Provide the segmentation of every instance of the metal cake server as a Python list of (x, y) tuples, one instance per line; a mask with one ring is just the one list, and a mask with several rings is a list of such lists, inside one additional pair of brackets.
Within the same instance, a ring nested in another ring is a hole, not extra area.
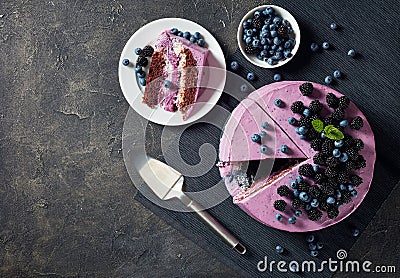
[(206, 211), (202, 206), (191, 199), (183, 192), (182, 188), (184, 181), (184, 176), (173, 168), (153, 158), (148, 158), (147, 160), (143, 159), (139, 168), (137, 168), (141, 177), (156, 195), (162, 200), (169, 200), (173, 198), (177, 198), (190, 209), (217, 235), (229, 246), (240, 254), (245, 254), (246, 248), (240, 243), (238, 239), (234, 236)]

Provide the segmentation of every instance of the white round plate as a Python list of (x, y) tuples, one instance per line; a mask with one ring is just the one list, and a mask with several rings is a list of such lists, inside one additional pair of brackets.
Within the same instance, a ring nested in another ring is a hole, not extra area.
[[(205, 115), (212, 109), (219, 99), (222, 93), (225, 83), (226, 73), (225, 75), (226, 64), (223, 52), (216, 39), (203, 27), (198, 24), (188, 20), (180, 18), (164, 18), (149, 23), (138, 30), (133, 34), (126, 44), (121, 54), (118, 71), (120, 85), (123, 93), (128, 103), (138, 114), (152, 122), (163, 125), (173, 126), (184, 125), (190, 123), (199, 119)], [(172, 29), (174, 27), (183, 32), (188, 31), (192, 33), (196, 32), (200, 32), (206, 42), (205, 46), (209, 51), (205, 66), (222, 69), (218, 72), (222, 72), (224, 76), (218, 82), (217, 86), (213, 85), (212, 88), (201, 88), (195, 107), (187, 120), (183, 120), (181, 111), (169, 112), (160, 107), (152, 109), (142, 102), (143, 91), (141, 87), (138, 83), (132, 62), (134, 64), (138, 56), (133, 51), (138, 47), (142, 48), (148, 44), (154, 43), (157, 38), (163, 31)], [(129, 66), (122, 66), (122, 60), (126, 58), (131, 62)]]
[[(244, 16), (240, 22), (237, 33), (237, 39), (239, 47), (243, 55), (248, 61), (257, 66), (265, 68), (276, 68), (281, 66), (289, 62), (294, 57), (297, 52), (299, 48), (301, 38), (300, 33), (300, 28), (296, 20), (293, 15), (289, 13), (286, 9), (275, 5), (262, 5), (255, 8), (251, 10)], [(269, 65), (267, 62), (259, 60), (255, 55), (251, 55), (247, 54), (244, 50), (246, 46), (242, 39), (243, 35), (243, 22), (253, 16), (255, 11), (264, 11), (267, 7), (271, 7), (284, 19), (289, 21), (293, 30), (295, 37), (296, 43), (292, 51), (292, 55), (289, 59), (279, 61), (276, 65)]]

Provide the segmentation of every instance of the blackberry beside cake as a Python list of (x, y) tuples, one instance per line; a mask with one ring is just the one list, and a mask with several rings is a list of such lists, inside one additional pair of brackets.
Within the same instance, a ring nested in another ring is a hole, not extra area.
[(369, 124), (360, 110), (346, 97), (328, 87), (315, 83), (299, 81), (287, 81), (267, 85), (254, 92), (234, 110), (224, 129), (220, 144), (219, 155), (221, 163), (218, 164), (228, 190), (233, 197), (233, 202), (258, 221), (272, 227), (293, 232), (303, 232), (321, 229), (339, 222), (352, 213), (361, 203), (368, 191), (372, 180), (376, 155), (375, 150), (374, 136)]
[(189, 117), (191, 111), (198, 98), (203, 74), (203, 66), (205, 65), (208, 53), (207, 49), (189, 41), (182, 37), (172, 34), (170, 30), (166, 30), (158, 37), (152, 57), (143, 98), (143, 102), (152, 108), (159, 106), (169, 112), (181, 111), (185, 120)]

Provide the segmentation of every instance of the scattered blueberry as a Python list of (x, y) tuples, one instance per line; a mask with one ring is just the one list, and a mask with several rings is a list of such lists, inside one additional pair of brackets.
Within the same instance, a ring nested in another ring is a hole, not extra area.
[(343, 120), (338, 124), (342, 127), (346, 127), (348, 125), (348, 121), (347, 120)]
[(294, 197), (297, 197), (295, 198), (299, 197), (300, 191), (298, 189), (294, 189), (293, 192)]
[(289, 218), (288, 221), (289, 224), (295, 224), (296, 222), (296, 218), (293, 216)]
[(339, 159), (341, 163), (342, 161), (343, 163), (347, 161), (348, 160), (348, 156), (347, 153), (343, 152), (340, 157)]
[(347, 55), (353, 58), (354, 56), (355, 58), (356, 53), (354, 49), (352, 49), (348, 51)]
[(330, 27), (332, 30), (336, 30), (337, 28), (337, 24), (336, 23), (332, 23), (331, 22)]
[(147, 74), (143, 71), (139, 71), (141, 72), (137, 72), (136, 74), (138, 78), (144, 78), (146, 75)]
[(190, 40), (189, 38), (190, 42), (194, 43), (198, 40), (193, 36), (190, 36)]
[(191, 37), (191, 36), (190, 32), (187, 31), (183, 33), (183, 38), (187, 39), (188, 41)]
[(311, 113), (309, 109), (305, 108), (307, 109), (304, 109), (303, 114), (304, 116), (309, 117)]
[(328, 76), (325, 77), (324, 82), (329, 85), (330, 84), (332, 83), (333, 79), (332, 77), (328, 75)]
[(293, 179), (290, 183), (290, 187), (293, 188), (297, 188), (297, 182), (294, 180)]
[(299, 198), (301, 201), (308, 202), (311, 198), (306, 192), (302, 192), (299, 194)]
[(355, 198), (357, 197), (357, 191), (355, 190), (353, 190), (350, 192), (352, 197)]
[(261, 131), (259, 134), (261, 138), (267, 137), (265, 136), (267, 135), (265, 131)]
[(339, 158), (341, 154), (340, 150), (336, 149), (334, 149), (332, 153), (334, 157)]
[(265, 129), (268, 128), (269, 125), (268, 122), (262, 122), (261, 127)]
[(303, 176), (299, 175), (296, 177), (296, 182), (299, 183), (303, 181), (303, 179), (304, 181)]
[(249, 72), (247, 75), (247, 80), (251, 81), (255, 80), (255, 74), (253, 72)]
[(312, 208), (310, 204), (306, 204), (305, 209), (307, 211), (311, 210), (311, 208)]
[(281, 252), (282, 254), (284, 250), (283, 247), (282, 247), (278, 245), (279, 246), (275, 246), (277, 247), (275, 248), (277, 253), (281, 254)]
[(321, 132), (321, 138), (324, 139), (326, 138), (325, 134), (323, 133), (325, 132)]
[(135, 48), (134, 52), (135, 52), (136, 55), (140, 55), (142, 53), (142, 49), (140, 48)]
[(260, 142), (261, 140), (261, 136), (258, 134), (254, 134), (251, 136), (251, 140), (256, 143)]
[(130, 62), (129, 59), (124, 59), (123, 58), (122, 63), (124, 66), (128, 66)]
[(248, 88), (247, 84), (242, 84), (240, 87), (240, 91), (243, 93), (247, 91), (248, 89)]
[(357, 229), (353, 229), (352, 232), (352, 236), (357, 237), (360, 233), (361, 232)]
[(172, 28), (170, 32), (172, 33), (170, 34), (177, 35), (178, 33), (178, 29), (176, 28)]
[(275, 106), (280, 107), (281, 107), (283, 103), (281, 99), (275, 99), (274, 104)]
[(295, 214), (297, 217), (301, 217), (302, 213), (302, 211), (301, 210), (297, 210), (296, 209)]
[(317, 249), (322, 249), (324, 245), (322, 242), (318, 242), (317, 245)]
[(340, 186), (340, 190), (344, 191), (345, 190), (347, 189), (346, 185), (342, 184)]
[(335, 147), (339, 148), (343, 146), (344, 142), (343, 140), (336, 140), (334, 143)]
[(328, 197), (326, 201), (328, 204), (334, 204), (335, 202), (335, 198), (331, 197)]
[(280, 81), (282, 78), (280, 74), (278, 73), (276, 73), (276, 75), (275, 73), (273, 77), (274, 81)]
[(315, 236), (311, 234), (306, 237), (306, 241), (310, 243), (314, 241), (315, 237)]
[(322, 47), (324, 49), (329, 49), (330, 45), (328, 42), (323, 42)]
[(308, 139), (307, 138), (307, 136), (305, 135), (301, 135), (300, 134), (299, 139), (304, 140)]
[(312, 242), (311, 243), (310, 242), (308, 246), (310, 250), (316, 250), (317, 248), (316, 244)]
[(289, 147), (287, 145), (283, 145), (280, 147), (280, 151), (283, 153), (288, 153), (289, 151)]
[(239, 63), (236, 61), (232, 61), (230, 65), (231, 69), (235, 71), (239, 69)]
[(342, 75), (341, 71), (337, 70), (336, 69), (333, 73), (333, 76), (336, 78), (340, 78)]
[(313, 249), (310, 253), (311, 256), (313, 257), (317, 257), (318, 255), (318, 251), (314, 250)]
[(144, 78), (139, 78), (139, 81), (140, 85), (145, 86), (146, 84), (146, 79)]
[(199, 32), (195, 32), (194, 35), (195, 38), (197, 39), (201, 39), (201, 34)]
[(183, 32), (179, 31), (178, 30), (177, 36), (182, 37), (183, 37)]
[(288, 120), (288, 122), (290, 125), (294, 125), (296, 123), (296, 119), (294, 117), (290, 117)]
[(268, 151), (268, 147), (264, 145), (261, 145), (260, 148), (260, 152), (262, 153), (266, 153)]
[(283, 217), (282, 218), (282, 214), (278, 213), (275, 215), (275, 219), (278, 221), (282, 221)]
[(310, 47), (311, 49), (311, 51), (315, 52), (319, 50), (319, 47), (317, 43), (312, 43)]
[(143, 70), (141, 66), (136, 66), (135, 68), (135, 72), (138, 73), (138, 72), (142, 72)]
[(319, 203), (317, 199), (313, 199), (310, 204), (311, 206), (315, 208), (319, 206)]
[(307, 128), (304, 126), (299, 127), (299, 131), (298, 129), (300, 135), (304, 135), (307, 131)]
[(203, 38), (201, 38), (197, 40), (197, 44), (201, 47), (204, 47), (205, 46), (205, 42)]
[(271, 37), (275, 38), (276, 36), (277, 38), (277, 31), (273, 30), (272, 29), (270, 33)]
[(340, 190), (335, 190), (335, 197), (337, 198), (341, 198), (342, 194), (341, 194)]
[(319, 170), (319, 165), (315, 164), (314, 166), (313, 164), (313, 168), (314, 172), (318, 172)]

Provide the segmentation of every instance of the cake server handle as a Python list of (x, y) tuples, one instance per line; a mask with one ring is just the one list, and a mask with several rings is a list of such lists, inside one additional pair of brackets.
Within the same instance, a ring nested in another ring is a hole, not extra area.
[(233, 235), (224, 227), (212, 216), (199, 204), (193, 200), (183, 193), (179, 197), (180, 201), (193, 211), (213, 232), (217, 235), (230, 247), (240, 254), (246, 254), (246, 249), (244, 245), (240, 243), (238, 239)]

